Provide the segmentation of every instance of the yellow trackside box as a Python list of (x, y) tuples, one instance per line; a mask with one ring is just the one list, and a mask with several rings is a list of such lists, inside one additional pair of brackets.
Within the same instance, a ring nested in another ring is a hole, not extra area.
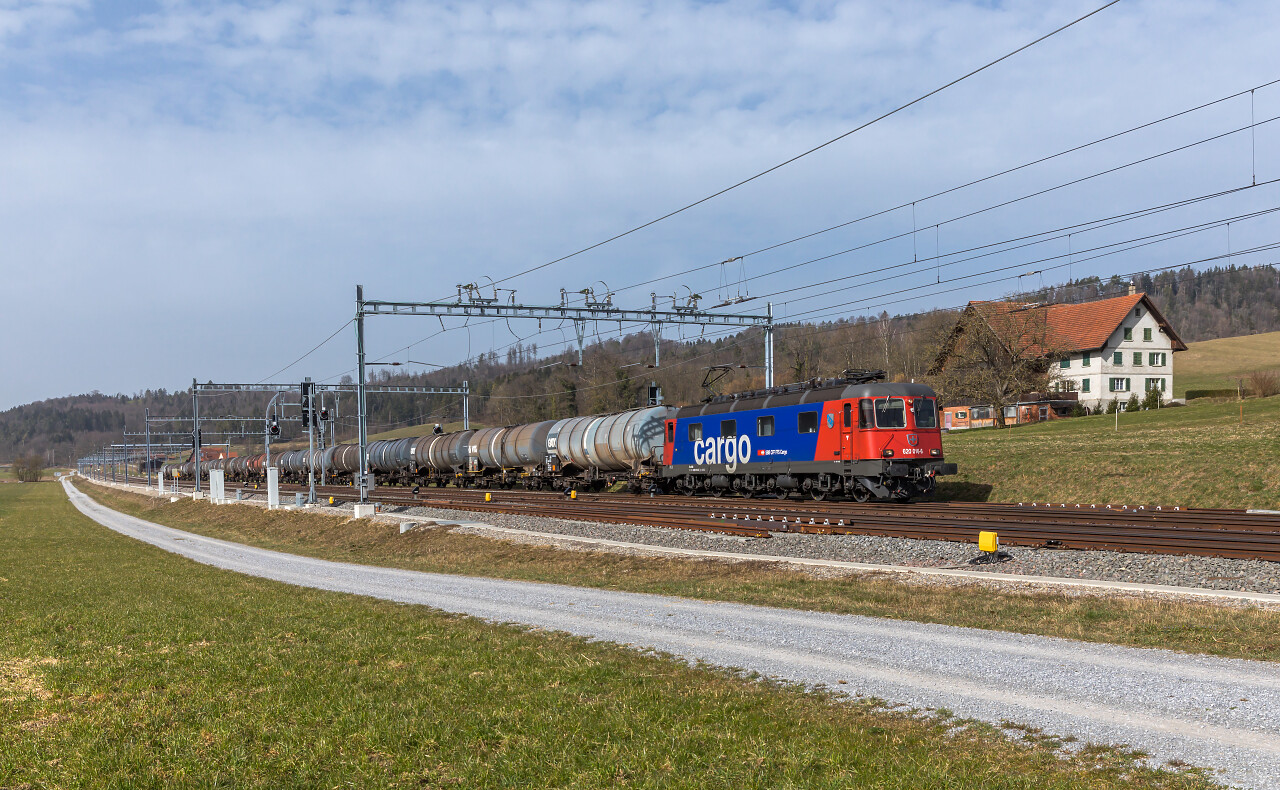
[(997, 552), (999, 547), (997, 533), (992, 531), (981, 531), (979, 534), (979, 549), (984, 552), (993, 553)]
[(485, 502), (491, 502), (492, 500), (492, 494), (488, 492), (486, 492), (485, 497)]

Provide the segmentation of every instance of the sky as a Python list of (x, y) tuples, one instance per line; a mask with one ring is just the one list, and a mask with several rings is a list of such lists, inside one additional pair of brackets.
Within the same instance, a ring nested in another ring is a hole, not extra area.
[[(232, 382), (334, 380), (354, 367), (354, 290), (362, 283), (367, 298), (426, 301), (456, 297), (458, 283), (499, 281), (660, 217), (864, 124), (1102, 5), (1102, 0), (831, 2), (252, 2), (0, 0), (0, 239), (5, 325), (0, 351), (0, 409), (61, 394), (188, 388), (192, 379)], [(780, 321), (910, 312), (1010, 294), (1020, 286), (1195, 262), (1252, 265), (1280, 260), (1280, 251), (1252, 249), (1279, 241), (1280, 192), (1280, 88), (1275, 56), (1280, 4), (1264, 1), (1124, 0), (1083, 22), (906, 110), (726, 194), (619, 240), (501, 284), (522, 304), (558, 304), (561, 289), (610, 291), (621, 306), (669, 305), (698, 292), (704, 308), (747, 295), (733, 310), (760, 312), (769, 301)], [(571, 327), (379, 316), (368, 320), (369, 358), (449, 364), (522, 340), (553, 354), (573, 339)], [(1240, 96), (936, 198), (937, 193), (1241, 92)], [(1231, 193), (1100, 228), (1084, 223), (1226, 191)], [(765, 251), (767, 247), (879, 212), (879, 216)], [(1192, 231), (1129, 250), (1136, 239)], [(617, 335), (615, 324), (592, 326), (591, 337)]]

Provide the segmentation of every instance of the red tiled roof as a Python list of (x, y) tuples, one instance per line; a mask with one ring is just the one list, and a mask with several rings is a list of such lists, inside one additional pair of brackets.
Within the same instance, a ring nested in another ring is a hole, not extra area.
[[(1017, 336), (1023, 348), (1016, 350), (1022, 353), (1072, 353), (1102, 349), (1127, 315), (1141, 303), (1150, 311), (1172, 343), (1173, 351), (1185, 350), (1186, 346), (1164, 317), (1143, 293), (1083, 303), (1042, 305), (1005, 302), (971, 302), (970, 306), (979, 312), (998, 333)], [(1028, 337), (1031, 332), (1043, 333), (1043, 339)]]

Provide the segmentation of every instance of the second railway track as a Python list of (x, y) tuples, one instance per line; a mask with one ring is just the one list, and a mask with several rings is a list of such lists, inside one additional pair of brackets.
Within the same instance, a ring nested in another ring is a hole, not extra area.
[[(373, 500), (389, 505), (550, 517), (570, 520), (673, 528), (763, 538), (775, 533), (844, 534), (974, 542), (980, 530), (997, 531), (1002, 545), (1011, 546), (1175, 554), (1280, 561), (1280, 517), (1237, 510), (1185, 509), (1157, 509), (1111, 505), (1068, 505), (963, 503), (868, 504), (760, 499), (652, 497), (624, 494), (583, 494), (572, 500), (560, 494), (512, 490), (483, 491), (447, 488), (421, 489), (417, 494), (406, 488), (381, 488), (374, 492)], [(352, 500), (353, 490), (344, 486), (317, 486), (317, 496), (344, 502)], [(285, 492), (304, 491), (304, 486), (281, 486)]]

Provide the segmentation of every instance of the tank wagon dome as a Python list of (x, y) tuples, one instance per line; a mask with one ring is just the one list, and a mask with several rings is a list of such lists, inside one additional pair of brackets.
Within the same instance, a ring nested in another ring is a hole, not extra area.
[[(468, 443), (468, 459), (474, 459), (477, 467), (495, 469), (501, 467), (501, 444), (503, 436), (508, 431), (507, 427), (486, 428), (475, 432)], [(472, 466), (469, 461), (468, 465)]]
[(355, 473), (359, 471), (359, 444), (342, 444), (335, 447), (332, 458), (333, 470), (342, 473)]
[(549, 433), (548, 445), (554, 440), (554, 449), (562, 463), (585, 469), (594, 468), (608, 472), (620, 472), (631, 468), (636, 464), (660, 459), (664, 442), (664, 421), (677, 413), (674, 407), (659, 406), (625, 411), (610, 415), (573, 418), (557, 423)]
[(544, 463), (547, 455), (547, 439), (557, 421), (549, 420), (541, 422), (517, 425), (510, 429), (503, 437), (501, 454), (502, 465), (509, 468), (518, 467), (530, 468)]

